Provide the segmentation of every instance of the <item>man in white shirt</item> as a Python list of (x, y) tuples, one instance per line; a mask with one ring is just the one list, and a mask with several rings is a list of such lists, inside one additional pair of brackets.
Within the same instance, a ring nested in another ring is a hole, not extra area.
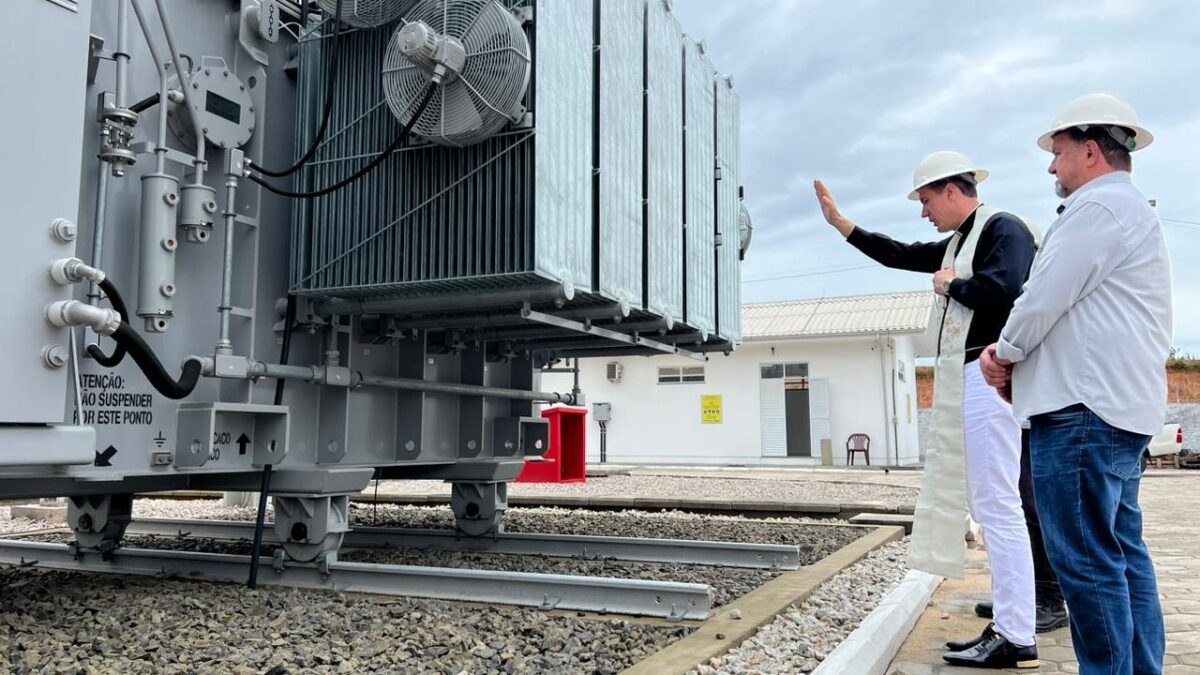
[(1030, 421), (1032, 473), (1046, 547), (1069, 607), (1074, 648), (1083, 674), (1162, 673), (1165, 636), (1154, 571), (1142, 534), (1142, 517), (1138, 502), (1141, 458), (1151, 436), (1162, 429), (1167, 391), (1165, 371), (1171, 336), (1171, 293), (1169, 260), (1159, 221), (1143, 195), (1132, 185), (1130, 152), (1149, 146), (1152, 136), (1137, 124), (1135, 112), (1125, 101), (1108, 93), (1080, 97), (1061, 112), (1050, 130), (1038, 144), (1055, 155), (1049, 168), (1063, 201), (1057, 221), (1049, 228), (1023, 293), (1016, 302), (997, 344), (989, 346), (979, 360), (988, 382), (1013, 400), (1015, 414)]

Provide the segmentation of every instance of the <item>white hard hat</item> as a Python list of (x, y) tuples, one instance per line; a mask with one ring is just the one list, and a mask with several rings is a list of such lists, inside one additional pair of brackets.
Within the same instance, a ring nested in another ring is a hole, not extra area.
[(913, 182), (913, 190), (908, 196), (909, 200), (918, 201), (918, 189), (940, 180), (964, 174), (972, 174), (976, 184), (983, 182), (989, 175), (988, 171), (976, 167), (972, 161), (962, 153), (951, 151), (939, 151), (926, 156), (919, 164), (914, 173)]
[(1116, 139), (1131, 151), (1140, 150), (1152, 144), (1153, 138), (1151, 133), (1138, 125), (1136, 113), (1127, 101), (1116, 95), (1108, 93), (1094, 93), (1077, 98), (1057, 114), (1049, 131), (1038, 138), (1038, 146), (1047, 151), (1052, 151), (1052, 138), (1056, 133), (1072, 127), (1086, 128), (1093, 125), (1102, 125), (1108, 127), (1123, 127), (1135, 131), (1132, 138), (1116, 130), (1110, 131)]

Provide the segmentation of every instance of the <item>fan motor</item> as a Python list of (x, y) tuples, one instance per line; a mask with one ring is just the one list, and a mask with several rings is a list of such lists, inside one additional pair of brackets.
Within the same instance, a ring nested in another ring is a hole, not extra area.
[(466, 61), (466, 50), (458, 40), (440, 35), (424, 22), (416, 21), (407, 24), (400, 29), (397, 39), (401, 53), (415, 65), (438, 81), (448, 83), (458, 76)]
[(436, 144), (454, 147), (464, 147), (485, 141), (525, 115), (523, 103), (529, 82), (531, 49), (520, 20), (508, 9), (494, 0), (422, 0), (406, 13), (404, 24), (394, 31), (386, 53), (381, 75), (386, 100), (395, 117), (403, 123), (431, 83), (438, 88), (428, 108), (413, 126), (413, 133)]

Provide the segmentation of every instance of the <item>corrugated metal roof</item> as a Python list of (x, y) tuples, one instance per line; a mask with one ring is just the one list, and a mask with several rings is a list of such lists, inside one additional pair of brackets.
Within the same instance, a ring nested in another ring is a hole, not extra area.
[(923, 332), (927, 328), (935, 297), (930, 291), (910, 292), (819, 298), (756, 304), (744, 304), (742, 308), (745, 339), (830, 337), (887, 333), (910, 333)]

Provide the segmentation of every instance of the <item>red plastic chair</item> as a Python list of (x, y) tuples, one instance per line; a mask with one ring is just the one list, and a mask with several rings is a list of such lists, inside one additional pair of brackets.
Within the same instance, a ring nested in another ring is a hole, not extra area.
[(859, 452), (863, 453), (867, 465), (870, 465), (869, 451), (870, 447), (870, 440), (869, 435), (862, 433), (851, 434), (846, 443), (847, 459), (847, 465), (854, 465), (854, 453)]

